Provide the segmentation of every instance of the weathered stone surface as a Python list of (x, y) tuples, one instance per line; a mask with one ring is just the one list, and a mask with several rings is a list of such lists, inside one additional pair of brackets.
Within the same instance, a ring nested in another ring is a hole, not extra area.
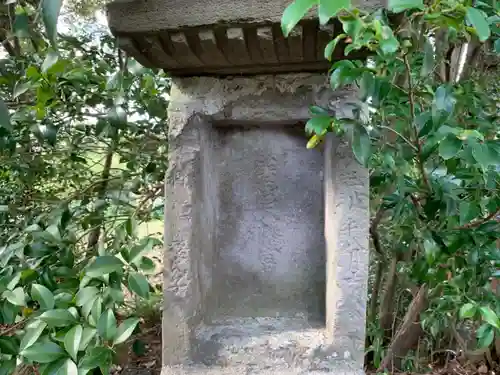
[[(326, 71), (330, 63), (324, 57), (324, 49), (328, 42), (343, 31), (341, 24), (333, 19), (330, 25), (320, 27), (316, 18), (316, 12), (311, 11), (300, 24), (292, 32), (288, 39), (284, 38), (280, 26), (281, 15), (291, 0), (212, 0), (208, 1), (190, 0), (123, 0), (111, 2), (108, 6), (108, 21), (111, 31), (120, 39), (120, 46), (147, 67), (155, 67), (164, 69), (174, 76), (229, 75)], [(384, 4), (379, 0), (358, 1), (363, 8), (380, 8)], [(334, 61), (343, 58), (344, 44), (341, 40), (333, 54)], [(366, 56), (366, 51), (351, 52), (350, 58)]]
[(354, 161), (349, 147), (344, 142), (328, 143), (324, 150), (305, 150), (306, 138), (294, 131), (295, 125), (307, 118), (310, 104), (317, 104), (337, 112), (350, 112), (347, 103), (352, 97), (352, 91), (332, 92), (324, 75), (299, 74), (226, 79), (200, 78), (174, 79), (169, 110), (169, 169), (166, 177), (165, 260), (165, 306), (163, 318), (163, 354), (164, 374), (311, 374), (329, 372), (356, 374), (362, 372), (368, 247), (368, 174)]

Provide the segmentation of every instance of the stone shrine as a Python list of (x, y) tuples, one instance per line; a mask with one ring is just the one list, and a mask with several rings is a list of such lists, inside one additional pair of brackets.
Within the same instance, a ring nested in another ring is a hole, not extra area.
[[(163, 337), (163, 375), (241, 375), (245, 374), (286, 375), (337, 373), (363, 374), (369, 243), (369, 192), (368, 171), (356, 162), (350, 147), (345, 140), (329, 136), (323, 146), (307, 151), (303, 127), (309, 116), (309, 106), (315, 104), (349, 116), (354, 93), (350, 90), (331, 91), (326, 74), (330, 63), (323, 59), (324, 46), (340, 31), (336, 22), (321, 28), (312, 13), (285, 40), (280, 29), (280, 18), (290, 0), (118, 0), (107, 5), (109, 24), (121, 47), (145, 66), (165, 69), (173, 76), (169, 113), (169, 165), (166, 181)], [(341, 60), (343, 46), (339, 45), (333, 57)], [(366, 3), (366, 7), (379, 6), (378, 2)]]

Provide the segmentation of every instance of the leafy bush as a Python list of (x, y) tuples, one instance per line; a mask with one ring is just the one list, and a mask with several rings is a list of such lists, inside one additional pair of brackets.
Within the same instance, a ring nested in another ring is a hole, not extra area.
[[(15, 14), (13, 28), (3, 41), (10, 56), (0, 61), (0, 91), (3, 99), (0, 106), (0, 374), (12, 374), (17, 365), (34, 366), (40, 375), (86, 374), (97, 367), (107, 375), (114, 360), (114, 346), (125, 343), (137, 328), (141, 317), (124, 317), (121, 313), (125, 300), (124, 289), (141, 299), (147, 299), (151, 289), (146, 275), (154, 271), (155, 265), (145, 254), (161, 242), (152, 236), (145, 236), (137, 231), (139, 223), (155, 219), (166, 163), (166, 111), (169, 82), (165, 75), (144, 68), (118, 50), (110, 36), (90, 39), (57, 35), (55, 30), (61, 1), (42, 1), (41, 8), (13, 4), (4, 6), (6, 11)], [(37, 19), (44, 22), (45, 34), (41, 33)]]
[[(372, 342), (372, 349), (380, 353), (381, 342), (388, 349), (386, 358), (377, 360), (376, 367), (389, 368), (393, 357), (404, 356), (423, 332), (408, 330), (403, 338), (402, 323), (392, 332), (396, 313), (394, 284), (412, 292), (416, 300), (418, 290), (424, 291), (424, 303), (415, 306), (423, 328), (436, 343), (440, 336), (452, 334), (457, 339), (457, 328), (466, 318), (481, 324), (477, 330), (478, 346), (491, 347), (495, 337), (500, 337), (500, 300), (494, 279), (500, 278), (499, 221), (500, 208), (499, 177), (500, 154), (498, 92), (491, 94), (491, 82), (484, 82), (483, 76), (491, 76), (484, 57), (500, 52), (500, 6), (494, 1), (477, 2), (444, 0), (428, 2), (421, 0), (389, 0), (388, 10), (365, 11), (351, 6), (351, 1), (311, 0), (296, 0), (285, 11), (282, 20), (283, 31), (286, 35), (313, 6), (317, 5), (320, 22), (325, 25), (334, 15), (342, 22), (343, 32), (327, 45), (324, 56), (329, 59), (338, 48), (348, 56), (346, 60), (332, 62), (329, 76), (333, 91), (346, 86), (356, 86), (359, 100), (351, 118), (331, 117), (325, 109), (313, 107), (305, 130), (312, 136), (307, 147), (314, 147), (329, 133), (348, 136), (357, 161), (370, 168), (373, 212), (371, 235), (380, 266), (392, 271), (387, 273), (385, 295), (371, 307), (379, 307), (379, 313), (371, 311), (370, 318), (380, 318), (378, 326), (389, 340)], [(365, 52), (367, 59), (348, 58), (352, 51)], [(378, 297), (382, 278), (378, 277), (372, 296)]]

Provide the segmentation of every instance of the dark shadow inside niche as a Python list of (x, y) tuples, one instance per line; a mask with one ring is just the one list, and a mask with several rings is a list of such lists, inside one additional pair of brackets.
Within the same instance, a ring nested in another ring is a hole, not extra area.
[(214, 123), (214, 141), (212, 145), (217, 174), (217, 218), (213, 278), (214, 297), (211, 316), (248, 317), (306, 315), (309, 319), (325, 325), (326, 279), (324, 231), (323, 167), (324, 159), (322, 149), (306, 150), (307, 137), (304, 133), (304, 122), (275, 122), (269, 123), (228, 121)]

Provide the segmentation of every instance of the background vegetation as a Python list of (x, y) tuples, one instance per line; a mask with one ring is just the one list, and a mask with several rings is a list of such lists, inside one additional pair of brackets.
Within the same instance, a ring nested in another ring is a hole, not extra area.
[[(119, 348), (139, 329), (141, 319), (156, 319), (147, 300), (156, 291), (146, 276), (154, 271), (154, 261), (145, 255), (160, 241), (140, 227), (161, 215), (161, 199), (168, 147), (166, 135), (169, 80), (164, 73), (146, 69), (117, 49), (113, 39), (107, 34), (58, 35), (57, 26), (62, 0), (9, 0), (0, 6), (0, 39), (4, 52), (0, 68), (0, 374), (10, 375), (16, 370), (47, 375), (109, 373), (112, 363), (118, 361)], [(329, 131), (350, 138), (356, 158), (370, 169), (372, 219), (370, 231), (373, 245), (368, 318), (367, 367), (381, 370), (425, 371), (438, 355), (451, 354), (463, 361), (493, 369), (500, 359), (500, 300), (498, 286), (500, 263), (498, 214), (500, 207), (498, 167), (500, 163), (498, 70), (495, 55), (500, 51), (500, 7), (495, 1), (435, 0), (389, 0), (389, 9), (366, 12), (351, 6), (350, 0), (296, 0), (283, 12), (283, 32), (287, 35), (311, 7), (317, 6), (321, 24), (338, 15), (345, 31), (327, 46), (324, 57), (330, 58), (340, 39), (347, 43), (344, 51), (366, 50), (368, 59), (333, 62), (329, 73), (332, 90), (348, 84), (359, 88), (359, 100), (352, 118), (332, 118), (325, 109), (313, 107), (306, 131), (312, 135), (308, 147), (315, 147)], [(68, 1), (66, 16), (91, 17), (103, 1)]]

